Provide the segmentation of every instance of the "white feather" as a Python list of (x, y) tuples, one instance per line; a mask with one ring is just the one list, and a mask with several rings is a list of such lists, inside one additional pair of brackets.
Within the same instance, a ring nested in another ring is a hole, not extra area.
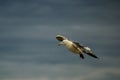
[(92, 50), (88, 47), (84, 47), (85, 49), (90, 51)]

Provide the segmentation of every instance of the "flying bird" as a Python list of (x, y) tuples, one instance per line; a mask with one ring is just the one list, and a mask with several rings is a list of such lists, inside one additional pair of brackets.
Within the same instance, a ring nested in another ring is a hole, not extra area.
[(67, 49), (75, 54), (79, 54), (79, 55), (83, 60), (84, 58), (83, 52), (84, 53), (85, 53), (90, 56), (95, 58), (99, 58), (94, 54), (93, 54), (90, 48), (79, 44), (78, 42), (73, 42), (69, 40), (65, 37), (60, 35), (58, 35), (57, 34), (56, 39), (61, 42), (57, 45), (61, 46), (59, 45), (64, 45)]

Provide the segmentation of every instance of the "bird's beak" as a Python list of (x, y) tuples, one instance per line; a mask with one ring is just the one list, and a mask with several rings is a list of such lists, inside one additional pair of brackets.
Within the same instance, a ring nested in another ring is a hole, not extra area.
[(57, 45), (59, 46), (63, 45), (63, 42), (61, 42)]

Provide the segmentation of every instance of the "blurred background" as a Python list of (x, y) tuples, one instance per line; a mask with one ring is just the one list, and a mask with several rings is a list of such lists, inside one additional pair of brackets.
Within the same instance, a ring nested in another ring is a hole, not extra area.
[[(119, 6), (120, 1), (116, 0), (0, 0), (0, 80), (120, 80), (120, 41), (120, 4)], [(58, 42), (54, 37), (59, 34), (65, 36), (71, 40), (80, 42), (81, 44), (89, 46), (92, 50), (100, 59), (98, 60), (91, 57), (85, 54), (85, 59), (83, 60), (77, 55), (75, 55), (68, 51), (62, 46), (57, 46)]]

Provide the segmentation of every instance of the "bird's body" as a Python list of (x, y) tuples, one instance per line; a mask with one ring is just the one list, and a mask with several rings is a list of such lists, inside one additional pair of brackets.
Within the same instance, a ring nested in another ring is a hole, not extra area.
[(74, 46), (72, 45), (74, 45), (73, 42), (72, 42), (68, 40), (63, 40), (63, 42), (66, 48), (70, 51), (76, 54), (78, 54), (82, 52), (80, 49)]
[(59, 45), (63, 45), (70, 51), (76, 54), (79, 54), (82, 59), (84, 59), (83, 53), (85, 53), (95, 58), (99, 58), (98, 57), (94, 55), (89, 47), (84, 47), (86, 46), (81, 45), (77, 42), (73, 42), (69, 40), (65, 37), (60, 35), (58, 35), (57, 34), (56, 39), (60, 41)]

